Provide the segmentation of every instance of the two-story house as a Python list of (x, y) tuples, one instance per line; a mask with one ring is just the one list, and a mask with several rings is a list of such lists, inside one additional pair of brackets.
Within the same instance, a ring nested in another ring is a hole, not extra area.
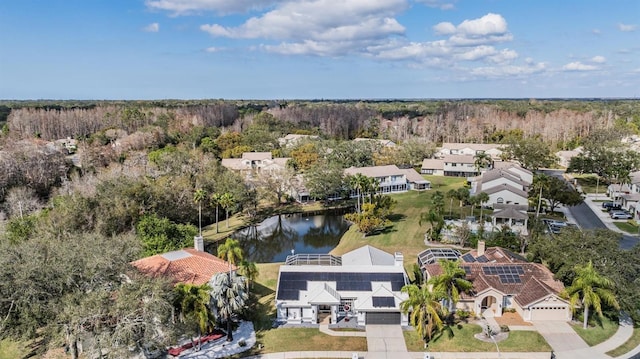
[(444, 143), (438, 152), (438, 157), (442, 157), (446, 155), (464, 155), (475, 156), (481, 153), (485, 153), (489, 155), (493, 159), (499, 159), (502, 153), (502, 148), (505, 146), (498, 144), (487, 144), (465, 143)]
[(236, 158), (222, 159), (221, 165), (231, 170), (238, 171), (244, 174), (262, 170), (281, 169), (285, 169), (287, 161), (291, 158), (273, 158), (271, 152), (244, 152), (241, 158)]
[[(430, 189), (430, 182), (426, 180), (412, 168), (406, 169), (401, 169), (394, 165), (387, 165), (385, 166), (359, 167), (351, 167), (344, 170), (344, 174), (348, 176), (352, 176), (357, 174), (361, 174), (368, 177), (374, 178), (378, 181), (379, 185), (377, 193), (393, 193), (402, 192), (410, 190), (423, 190)], [(351, 195), (356, 196), (355, 192)]]

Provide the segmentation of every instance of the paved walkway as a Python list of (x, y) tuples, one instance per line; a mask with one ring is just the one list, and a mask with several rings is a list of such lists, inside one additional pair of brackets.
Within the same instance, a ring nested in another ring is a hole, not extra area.
[(330, 329), (328, 324), (320, 324), (319, 327), (319, 331), (325, 334), (332, 336), (343, 336), (362, 337), (366, 337), (366, 332), (362, 331), (338, 331)]

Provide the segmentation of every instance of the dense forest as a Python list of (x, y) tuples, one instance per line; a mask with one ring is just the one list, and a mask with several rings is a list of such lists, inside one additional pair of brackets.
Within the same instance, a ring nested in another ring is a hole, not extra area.
[[(32, 337), (44, 332), (52, 345), (69, 344), (80, 335), (93, 335), (95, 347), (106, 346), (123, 350), (149, 340), (158, 329), (153, 318), (170, 316), (171, 298), (165, 283), (137, 280), (132, 285), (120, 275), (129, 272), (128, 262), (141, 256), (179, 248), (190, 242), (196, 232), (199, 205), (203, 213), (203, 224), (212, 223), (221, 202), (209, 200), (193, 202), (196, 190), (231, 198), (220, 213), (220, 218), (240, 212), (253, 217), (260, 205), (288, 200), (282, 191), (282, 183), (292, 183), (301, 172), (319, 198), (336, 190), (326, 185), (340, 186), (344, 167), (382, 164), (417, 166), (443, 142), (503, 142), (515, 139), (546, 144), (549, 151), (574, 148), (596, 130), (611, 129), (618, 133), (640, 133), (640, 100), (488, 100), (380, 101), (280, 101), (166, 100), (162, 101), (0, 101), (0, 208), (2, 229), (0, 239), (0, 332), (3, 336)], [(220, 165), (221, 158), (237, 157), (248, 151), (270, 151), (276, 156), (291, 157), (290, 172), (280, 174), (278, 182), (263, 177), (249, 186), (240, 175)], [(315, 135), (319, 138), (288, 145), (278, 140), (288, 133)], [(381, 148), (373, 141), (346, 141), (359, 137), (393, 140), (398, 148)], [(142, 292), (155, 293), (152, 312), (147, 302), (134, 299)], [(130, 319), (135, 325), (123, 327), (119, 324)], [(172, 328), (161, 328), (162, 332), (173, 333)]]

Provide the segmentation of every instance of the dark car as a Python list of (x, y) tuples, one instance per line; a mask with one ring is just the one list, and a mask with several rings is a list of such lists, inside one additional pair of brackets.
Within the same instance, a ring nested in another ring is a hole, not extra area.
[(602, 205), (602, 207), (608, 211), (617, 210), (621, 209), (621, 205), (619, 203), (611, 202), (603, 202)]

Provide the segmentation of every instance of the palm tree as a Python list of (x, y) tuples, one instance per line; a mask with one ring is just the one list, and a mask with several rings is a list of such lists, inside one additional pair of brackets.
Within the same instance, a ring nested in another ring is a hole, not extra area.
[(463, 215), (463, 208), (464, 202), (468, 200), (469, 198), (469, 189), (464, 187), (460, 187), (462, 188), (459, 188), (455, 191), (456, 195), (455, 199), (459, 200), (460, 212), (460, 219), (462, 219)]
[(603, 317), (601, 305), (603, 302), (614, 307), (615, 309), (619, 309), (619, 305), (612, 290), (614, 286), (613, 282), (609, 279), (602, 276), (594, 269), (591, 260), (586, 266), (575, 266), (575, 272), (576, 276), (569, 287), (565, 289), (565, 293), (569, 298), (571, 306), (574, 312), (579, 302), (583, 308), (583, 328), (586, 329), (588, 324), (589, 308), (593, 307), (599, 317)]
[(253, 282), (259, 273), (258, 269), (255, 262), (248, 261), (243, 259), (240, 263), (240, 269), (243, 276), (246, 277), (247, 281), (248, 288), (250, 288), (251, 287)]
[(440, 191), (435, 190), (432, 195), (431, 200), (431, 204), (436, 213), (437, 213), (442, 216), (444, 209), (444, 194)]
[(199, 233), (200, 237), (202, 236), (201, 217), (201, 212), (202, 203), (206, 197), (207, 195), (205, 190), (200, 188), (195, 191), (193, 200), (197, 205), (198, 203), (199, 221)]
[(461, 292), (468, 292), (472, 289), (473, 285), (471, 282), (465, 279), (466, 273), (464, 269), (460, 266), (461, 262), (459, 261), (452, 261), (440, 258), (439, 263), (442, 269), (442, 274), (433, 277), (429, 280), (429, 284), (433, 286), (434, 290), (446, 293), (449, 312), (453, 312), (456, 303), (459, 301)]
[(491, 156), (488, 154), (484, 152), (479, 152), (481, 153), (477, 153), (474, 157), (474, 165), (478, 173), (481, 173), (481, 170), (490, 166), (492, 162)]
[(453, 218), (452, 217), (453, 200), (457, 198), (457, 191), (454, 189), (452, 189), (447, 192), (446, 197), (450, 198), (450, 204), (449, 219)]
[(248, 298), (248, 294), (246, 291), (246, 286), (244, 277), (227, 275), (223, 273), (217, 273), (211, 281), (212, 285), (211, 296), (215, 300), (215, 304), (218, 310), (218, 314), (221, 320), (227, 323), (227, 341), (233, 341), (232, 326), (233, 315), (243, 309)]
[(399, 305), (403, 313), (410, 312), (410, 322), (415, 328), (418, 333), (426, 342), (430, 341), (434, 333), (443, 329), (444, 325), (442, 319), (444, 315), (442, 306), (440, 301), (443, 297), (442, 292), (430, 291), (428, 286), (424, 285), (420, 287), (414, 284), (410, 284), (403, 287), (401, 291), (408, 294), (408, 298)]
[(425, 212), (421, 213), (419, 221), (420, 227), (425, 222), (429, 222), (431, 226), (430, 230), (431, 232), (431, 240), (438, 241), (440, 237), (441, 232), (444, 225), (444, 221), (442, 215), (438, 214), (435, 210), (431, 209), (429, 212)]
[(231, 238), (227, 238), (224, 244), (218, 247), (218, 255), (221, 259), (226, 260), (229, 264), (229, 276), (231, 276), (232, 266), (237, 264), (239, 261), (243, 260), (243, 251), (238, 241)]
[(219, 233), (219, 225), (218, 221), (219, 217), (219, 208), (222, 195), (218, 193), (215, 193), (210, 196), (210, 202), (212, 206), (215, 206), (216, 210), (216, 215), (215, 213), (216, 221), (216, 233)]
[(208, 306), (210, 302), (210, 294), (211, 288), (208, 284), (200, 285), (195, 285), (180, 283), (174, 288), (176, 295), (174, 305), (178, 312), (178, 317), (181, 322), (187, 324), (196, 324), (198, 331), (198, 348), (200, 347), (202, 334), (207, 332), (213, 329), (215, 324), (215, 319)]
[(357, 198), (357, 203), (356, 210), (359, 214), (361, 211), (360, 198), (365, 186), (367, 181), (367, 177), (360, 173), (356, 173), (356, 174), (350, 177), (349, 182), (351, 187), (356, 190)]
[(365, 184), (365, 188), (366, 190), (369, 194), (369, 203), (372, 203), (374, 197), (377, 192), (380, 185), (380, 181), (376, 178), (370, 177), (365, 177), (366, 179)]
[(490, 199), (489, 195), (485, 192), (479, 192), (475, 197), (479, 204), (481, 209), (480, 212), (480, 222), (482, 225), (483, 221), (483, 209), (484, 203), (486, 203)]
[(222, 194), (219, 201), (221, 206), (225, 209), (226, 213), (226, 227), (229, 228), (229, 214), (230, 210), (235, 204), (235, 200), (232, 194), (228, 192)]

